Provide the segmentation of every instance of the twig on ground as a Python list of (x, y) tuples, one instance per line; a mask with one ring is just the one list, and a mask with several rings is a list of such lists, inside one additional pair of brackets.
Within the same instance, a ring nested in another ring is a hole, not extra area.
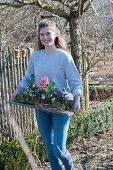
[(33, 153), (36, 157), (41, 168), (42, 168), (41, 162), (40, 161), (36, 153), (36, 148), (38, 135), (36, 138), (36, 143), (35, 144)]

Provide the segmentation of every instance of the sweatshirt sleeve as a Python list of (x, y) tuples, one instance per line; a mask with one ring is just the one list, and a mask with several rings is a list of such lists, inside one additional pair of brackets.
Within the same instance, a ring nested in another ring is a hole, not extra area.
[(21, 81), (19, 85), (20, 86), (25, 88), (32, 84), (33, 83), (34, 83), (35, 78), (34, 74), (34, 70), (33, 59), (33, 54), (32, 54), (29, 60), (26, 73), (22, 80)]
[(71, 90), (71, 93), (74, 95), (72, 96), (81, 95), (82, 91), (82, 81), (77, 69), (74, 63), (72, 56), (70, 55), (71, 54), (67, 55), (64, 61), (64, 65), (65, 75), (68, 82), (69, 86)]

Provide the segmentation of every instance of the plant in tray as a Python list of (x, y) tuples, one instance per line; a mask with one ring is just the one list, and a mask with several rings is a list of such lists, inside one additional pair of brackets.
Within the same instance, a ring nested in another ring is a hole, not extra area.
[(29, 88), (23, 88), (22, 86), (22, 92), (15, 98), (15, 102), (24, 103), (29, 104), (36, 105), (40, 104), (45, 105), (49, 107), (64, 110), (68, 110), (72, 108), (72, 104), (68, 101), (68, 92), (64, 89), (61, 91), (60, 91), (55, 87), (55, 83), (53, 80), (51, 87), (50, 85), (47, 77), (42, 77), (37, 84), (38, 85), (33, 84), (28, 87)]

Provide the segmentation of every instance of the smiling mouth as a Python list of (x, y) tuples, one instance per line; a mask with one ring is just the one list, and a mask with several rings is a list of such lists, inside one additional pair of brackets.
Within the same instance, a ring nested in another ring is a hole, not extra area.
[(50, 42), (50, 40), (49, 40), (47, 41), (42, 41), (46, 43)]

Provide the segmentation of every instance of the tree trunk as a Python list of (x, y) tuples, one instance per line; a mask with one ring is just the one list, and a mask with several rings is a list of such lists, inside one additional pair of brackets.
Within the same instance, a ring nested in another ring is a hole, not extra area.
[[(79, 27), (78, 23), (77, 16), (76, 12), (75, 12), (71, 14), (70, 25), (70, 36), (72, 45), (71, 48), (71, 53), (74, 60), (76, 66), (78, 70), (80, 75), (82, 76), (83, 72), (85, 72), (87, 65), (84, 54), (84, 52), (82, 52), (81, 38), (80, 36)], [(88, 75), (84, 78), (83, 83), (83, 94), (81, 102), (82, 102), (82, 109), (85, 109), (89, 107), (89, 96), (88, 81)]]
[(71, 44), (72, 42), (71, 47), (71, 54), (74, 60), (76, 66), (81, 76), (81, 46), (80, 39), (79, 28), (77, 18), (75, 16), (75, 12), (71, 14), (70, 17), (71, 17), (70, 20), (69, 25), (70, 23), (70, 34)]
[[(82, 98), (83, 102), (82, 101), (83, 105), (83, 109), (85, 109), (89, 108), (89, 94), (88, 79), (88, 73), (83, 79), (83, 94)], [(85, 55), (86, 55), (85, 51), (85, 47), (83, 43), (82, 45), (82, 76), (86, 71), (87, 67), (87, 63)]]
[[(83, 94), (82, 98), (83, 102), (82, 101), (83, 107), (83, 109), (88, 109), (89, 107), (89, 93), (88, 80), (88, 73), (83, 80)], [(82, 60), (82, 64), (84, 68), (83, 67), (84, 70), (82, 71), (86, 70), (87, 64), (85, 60), (86, 59)]]
[(82, 101), (83, 105), (83, 109), (88, 109), (89, 107), (89, 94), (88, 81), (88, 75), (86, 75), (86, 76), (83, 80), (83, 98), (82, 96), (83, 103)]

